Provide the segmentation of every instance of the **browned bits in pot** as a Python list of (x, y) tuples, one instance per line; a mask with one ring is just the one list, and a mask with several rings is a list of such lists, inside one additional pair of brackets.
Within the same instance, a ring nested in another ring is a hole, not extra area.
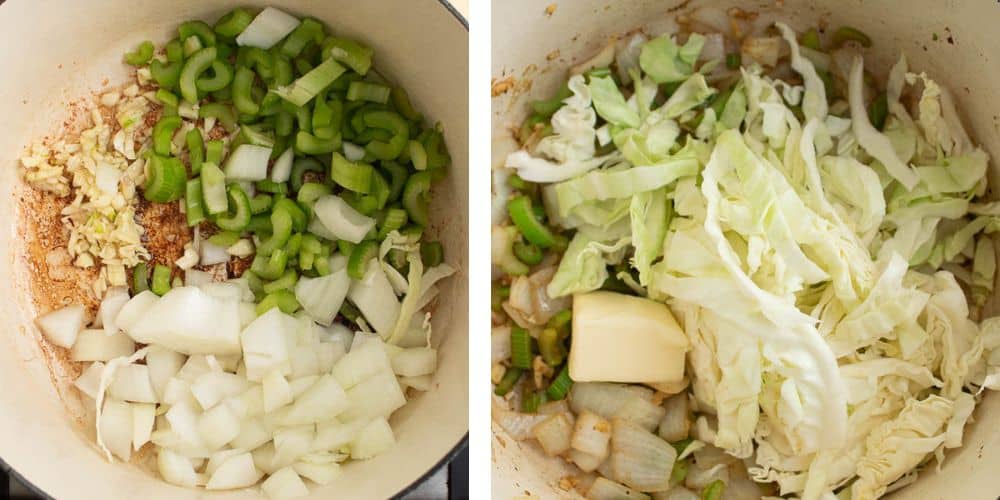
[(218, 140), (223, 138), (227, 136), (228, 132), (217, 122), (213, 127), (208, 133), (208, 140)]
[(162, 108), (158, 107), (153, 107), (149, 112), (145, 114), (143, 122), (143, 128), (150, 130), (160, 118), (162, 113)]
[(191, 239), (192, 235), (187, 226), (185, 214), (181, 213), (179, 202), (165, 203), (151, 203), (142, 198), (138, 206), (138, 216), (141, 225), (147, 229), (144, 236), (144, 245), (149, 251), (152, 257), (151, 261), (171, 266), (184, 254), (184, 247)]
[(574, 489), (579, 480), (575, 476), (566, 476), (561, 478), (558, 484), (560, 489), (567, 491)]
[(491, 96), (496, 97), (505, 93), (512, 89), (515, 85), (516, 81), (512, 76), (510, 76), (498, 81), (496, 80), (493, 81), (491, 89)]
[(656, 405), (661, 405), (665, 399), (666, 399), (671, 395), (657, 390), (654, 394), (651, 401)]
[(83, 269), (73, 266), (66, 245), (69, 237), (68, 230), (61, 222), (60, 212), (68, 203), (68, 198), (58, 198), (48, 193), (23, 186), (18, 199), (19, 210), (18, 239), (23, 242), (23, 251), (19, 253), (27, 270), (28, 285), (32, 300), (38, 311), (45, 312), (79, 302), (87, 307), (93, 316), (99, 302), (90, 285), (97, 277), (98, 269), (94, 267)]
[(554, 4), (549, 4), (545, 9), (545, 14), (549, 17), (551, 17), (555, 12), (557, 8), (557, 4), (553, 3)]
[(252, 257), (242, 257), (240, 258), (231, 258), (228, 264), (228, 275), (232, 277), (239, 277), (249, 268), (252, 262)]
[(755, 12), (750, 12), (746, 11), (739, 7), (733, 7), (726, 11), (728, 15), (733, 18), (751, 21), (758, 17), (759, 13)]

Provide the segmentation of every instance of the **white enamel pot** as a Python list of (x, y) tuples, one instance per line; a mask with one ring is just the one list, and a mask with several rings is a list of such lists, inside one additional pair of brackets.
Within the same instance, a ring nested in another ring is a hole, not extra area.
[[(1000, 36), (994, 26), (1000, 17), (1000, 5), (994, 2), (859, 0), (788, 0), (773, 2), (741, 2), (733, 0), (581, 0), (541, 3), (531, 0), (508, 0), (492, 4), (492, 76), (495, 83), (511, 77), (512, 89), (492, 98), (493, 167), (502, 166), (503, 158), (516, 147), (508, 132), (528, 115), (530, 99), (548, 99), (563, 82), (568, 68), (596, 53), (611, 38), (639, 29), (654, 35), (669, 30), (677, 15), (703, 8), (719, 9), (723, 12), (732, 7), (759, 12), (775, 12), (799, 32), (822, 21), (831, 27), (851, 25), (870, 35), (874, 43), (865, 64), (883, 79), (902, 50), (915, 70), (924, 71), (950, 89), (970, 134), (993, 158), (988, 176), (996, 189), (1000, 148), (1000, 105), (995, 87), (1000, 79), (1000, 65), (996, 64), (1000, 46)], [(995, 472), (1000, 466), (1000, 395), (988, 393), (973, 415), (975, 422), (967, 427), (962, 448), (950, 451), (940, 472), (931, 467), (917, 482), (895, 493), (893, 498), (912, 500), (939, 500), (952, 499), (993, 500), (1000, 496), (1000, 485)], [(533, 442), (515, 442), (497, 424), (493, 424), (492, 485), (494, 498), (506, 499), (530, 493), (546, 499), (573, 496), (557, 486), (560, 479), (573, 472), (562, 459), (547, 458)]]
[(35, 315), (25, 283), (30, 269), (19, 238), (16, 194), (20, 186), (17, 162), (20, 151), (36, 137), (57, 132), (68, 103), (126, 80), (126, 68), (121, 62), (122, 55), (147, 38), (161, 44), (176, 34), (177, 23), (194, 18), (213, 21), (234, 7), (274, 5), (298, 16), (312, 16), (325, 22), (332, 31), (360, 40), (376, 49), (375, 69), (405, 86), (415, 106), (431, 120), (442, 122), (453, 162), (448, 177), (434, 189), (431, 234), (443, 242), (447, 261), (460, 271), (443, 285), (434, 319), (435, 343), (439, 345), (439, 364), (431, 390), (416, 397), (391, 418), (398, 444), (382, 456), (345, 466), (340, 477), (327, 486), (314, 488), (308, 498), (388, 498), (408, 490), (464, 446), (468, 428), (468, 228), (467, 224), (468, 106), (468, 33), (466, 21), (447, 2), (435, 0), (407, 1), (216, 0), (128, 0), (9, 0), (0, 6), (0, 79), (0, 225), (0, 244), (8, 250), (0, 263), (0, 279), (7, 285), (0, 311), (5, 323), (0, 339), (0, 459), (39, 494), (60, 499), (127, 499), (264, 498), (254, 490), (218, 493), (170, 486), (136, 464), (108, 463), (93, 443), (93, 431), (79, 418), (82, 401), (73, 388), (57, 349), (43, 342), (32, 321)]

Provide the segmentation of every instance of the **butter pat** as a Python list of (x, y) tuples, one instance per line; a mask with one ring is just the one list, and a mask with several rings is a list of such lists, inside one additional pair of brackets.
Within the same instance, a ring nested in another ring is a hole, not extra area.
[(573, 310), (572, 343), (569, 359), (569, 374), (573, 380), (579, 382), (678, 383), (684, 379), (685, 355), (690, 343), (666, 305), (649, 299), (610, 292), (599, 291), (574, 296)]

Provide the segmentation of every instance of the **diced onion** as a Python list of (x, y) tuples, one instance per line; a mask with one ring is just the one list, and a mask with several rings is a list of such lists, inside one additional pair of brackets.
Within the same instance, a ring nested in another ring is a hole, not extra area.
[(380, 341), (371, 341), (354, 347), (334, 365), (333, 375), (343, 388), (350, 388), (378, 373), (390, 370), (390, 361)]
[(232, 457), (246, 452), (244, 450), (237, 448), (230, 448), (228, 449), (223, 449), (215, 452), (209, 457), (204, 467), (204, 474), (210, 476), (216, 472), (223, 463)]
[(314, 345), (298, 345), (292, 352), (290, 357), (291, 373), (290, 378), (295, 379), (320, 374), (318, 354)]
[(233, 447), (241, 449), (254, 449), (271, 440), (272, 437), (257, 418), (245, 420), (241, 423), (240, 432), (230, 443)]
[(391, 362), (394, 373), (398, 375), (412, 377), (430, 374), (434, 372), (437, 361), (437, 353), (436, 349), (424, 347), (417, 347), (404, 349), (392, 356)]
[(242, 299), (243, 293), (242, 288), (240, 284), (235, 282), (213, 282), (215, 281), (198, 286), (199, 288), (207, 294), (218, 299), (229, 300), (234, 300), (238, 301)]
[(709, 468), (705, 468), (695, 465), (689, 466), (687, 475), (684, 482), (685, 486), (695, 491), (700, 491), (709, 484), (717, 480), (721, 480), (725, 483), (729, 483), (729, 471), (727, 465), (723, 464), (718, 464)]
[(233, 256), (240, 257), (247, 257), (253, 255), (254, 251), (255, 251), (253, 243), (249, 238), (242, 238), (232, 245), (226, 248), (226, 253)]
[(342, 145), (345, 158), (350, 161), (359, 161), (363, 159), (365, 155), (365, 152), (364, 148), (350, 142), (344, 141)]
[(781, 37), (748, 37), (743, 40), (741, 48), (743, 56), (743, 60), (747, 61), (751, 60), (772, 68), (777, 64), (782, 48), (783, 43)]
[(422, 376), (406, 377), (399, 377), (398, 379), (401, 386), (412, 388), (416, 390), (425, 392), (431, 389), (432, 381), (432, 377), (429, 375), (420, 375)]
[(549, 401), (542, 404), (538, 407), (537, 413), (548, 415), (559, 413), (570, 412), (571, 410), (569, 405), (565, 398), (561, 400)]
[(248, 451), (228, 457), (212, 474), (205, 487), (210, 490), (244, 488), (254, 484), (261, 478), (262, 473), (256, 469), (252, 456)]
[(197, 287), (186, 286), (171, 289), (147, 310), (141, 321), (126, 331), (136, 341), (148, 344), (157, 344), (187, 354), (235, 354), (240, 352), (240, 328), (238, 306), (238, 300), (225, 300), (213, 297)]
[(313, 347), (320, 342), (320, 332), (321, 326), (316, 324), (313, 320), (305, 315), (297, 315), (296, 317), (298, 324), (295, 340), (296, 345)]
[[(128, 461), (132, 452), (151, 442), (156, 447), (158, 471), (166, 482), (187, 487), (202, 486), (214, 490), (252, 487), (267, 473), (262, 489), (274, 499), (308, 494), (300, 476), (325, 485), (340, 473), (340, 463), (348, 458), (367, 459), (383, 452), (396, 442), (387, 418), (407, 401), (402, 388), (430, 389), (438, 352), (422, 343), (413, 347), (389, 346), (378, 333), (356, 333), (333, 321), (344, 299), (355, 289), (352, 299), (375, 326), (393, 328), (400, 304), (379, 265), (370, 266), (365, 280), (352, 283), (346, 272), (346, 256), (335, 255), (329, 259), (334, 274), (311, 280), (330, 289), (311, 315), (306, 310), (293, 317), (274, 308), (256, 317), (247, 280), (213, 281), (211, 273), (188, 270), (188, 286), (176, 286), (160, 297), (147, 290), (130, 299), (126, 289), (111, 290), (98, 312), (98, 323), (108, 329), (81, 330), (71, 344), (74, 360), (94, 361), (75, 383), (82, 393), (97, 400), (98, 444), (108, 456)], [(396, 306), (381, 322), (377, 300), (386, 290)], [(81, 329), (83, 307), (61, 313)], [(71, 322), (57, 317), (40, 318), (38, 323), (63, 328)], [(321, 294), (305, 286), (302, 304)], [(425, 320), (416, 317), (409, 323), (422, 332)], [(424, 293), (417, 282), (408, 293)], [(135, 353), (136, 340), (149, 345)]]
[(578, 466), (579, 468), (585, 472), (591, 472), (595, 470), (604, 462), (605, 458), (598, 456), (586, 453), (572, 447), (567, 454), (567, 458)]
[(162, 401), (166, 406), (172, 406), (183, 400), (191, 402), (193, 405), (197, 403), (190, 391), (190, 383), (177, 377), (170, 377), (167, 381), (164, 387)]
[(250, 384), (245, 378), (238, 375), (219, 371), (212, 371), (198, 376), (190, 386), (191, 392), (202, 408), (211, 408), (224, 399), (241, 394), (249, 388)]
[(573, 426), (567, 414), (563, 413), (550, 416), (533, 427), (532, 434), (548, 455), (553, 456), (561, 455), (569, 450), (571, 446), (571, 439), (573, 432)]
[(274, 442), (267, 442), (267, 443), (254, 449), (252, 452), (252, 456), (256, 467), (268, 474), (273, 474), (279, 469), (273, 466), (275, 450)]
[(92, 399), (97, 399), (97, 394), (99, 389), (101, 374), (105, 366), (103, 362), (98, 361), (92, 363), (77, 379), (74, 384), (80, 391)]
[(342, 239), (354, 243), (360, 242), (374, 226), (375, 220), (356, 211), (341, 198), (335, 195), (327, 195), (320, 198), (315, 202), (314, 211), (321, 224), (337, 239)]
[(677, 455), (676, 451), (670, 444), (636, 424), (623, 419), (616, 418), (612, 422), (612, 450), (610, 459), (613, 475), (615, 479), (632, 488), (642, 491), (659, 491), (668, 489), (672, 468)]
[(104, 446), (112, 453), (124, 461), (128, 461), (131, 455), (133, 431), (133, 412), (129, 403), (113, 398), (105, 398), (103, 406), (102, 416), (99, 426)]
[(264, 411), (269, 413), (292, 402), (293, 398), (292, 389), (279, 369), (272, 369), (262, 380)]
[(347, 297), (361, 311), (365, 318), (377, 332), (385, 337), (390, 334), (400, 313), (401, 307), (393, 289), (380, 265), (373, 259), (369, 264), (362, 280), (352, 282)]
[(599, 458), (598, 464), (609, 454), (609, 443), (611, 435), (611, 426), (610, 422), (589, 411), (582, 411), (577, 417), (571, 442), (572, 448)]
[(130, 402), (147, 403), (157, 403), (158, 399), (151, 382), (147, 365), (130, 364), (120, 367), (116, 372), (113, 381), (109, 387), (109, 394), (114, 398)]
[(509, 433), (511, 437), (516, 440), (524, 440), (531, 436), (531, 431), (536, 424), (548, 418), (548, 415), (523, 413), (506, 410), (502, 410), (494, 413), (494, 420)]
[(267, 179), (267, 168), (272, 148), (250, 144), (241, 144), (229, 155), (225, 162), (224, 171), (227, 181), (258, 181)]
[(315, 429), (313, 425), (301, 425), (293, 427), (285, 427), (274, 434), (274, 441), (275, 453), (272, 459), (272, 466), (275, 468), (282, 468), (292, 464), (300, 457), (309, 452), (312, 443), (315, 437)]
[(39, 316), (35, 319), (35, 323), (50, 342), (61, 347), (69, 348), (73, 346), (79, 334), (84, 327), (86, 311), (82, 305), (70, 305)]
[(388, 417), (393, 412), (404, 405), (406, 401), (396, 377), (390, 371), (383, 371), (347, 390), (347, 396), (350, 404), (340, 417), (348, 420), (359, 418), (382, 417)]
[(204, 446), (198, 429), (199, 413), (196, 409), (196, 403), (191, 403), (186, 400), (180, 400), (171, 406), (165, 415), (166, 420), (169, 422), (171, 431), (187, 446), (196, 448)]
[(279, 183), (287, 182), (290, 177), (294, 156), (294, 152), (293, 148), (289, 147), (277, 158), (271, 168), (270, 179), (271, 181)]
[(197, 425), (201, 440), (209, 450), (215, 450), (221, 447), (236, 437), (239, 433), (240, 421), (237, 415), (226, 405), (216, 405), (199, 416)]
[(723, 450), (711, 445), (702, 447), (693, 451), (694, 461), (700, 467), (707, 469), (719, 464), (734, 464), (740, 460), (727, 453)]
[(177, 267), (186, 271), (192, 270), (193, 267), (199, 264), (200, 260), (200, 254), (189, 244), (184, 247), (183, 255), (174, 262)]
[(80, 332), (71, 352), (71, 358), (75, 361), (109, 361), (115, 358), (131, 355), (135, 350), (135, 343), (131, 338), (121, 332), (108, 336), (103, 329), (87, 329)]
[(293, 469), (300, 475), (320, 485), (328, 484), (340, 474), (340, 465), (332, 461), (324, 463), (319, 463), (304, 461), (307, 457), (302, 457), (302, 460), (292, 465)]
[(493, 327), (491, 333), (491, 363), (497, 363), (509, 359), (511, 354), (510, 333), (510, 326), (506, 325), (505, 326)]
[(156, 405), (151, 403), (132, 403), (132, 445), (134, 450), (139, 450), (145, 443), (149, 442), (155, 421)]
[(658, 435), (662, 438), (670, 442), (678, 441), (688, 437), (691, 422), (688, 416), (688, 398), (686, 394), (679, 394), (667, 399), (664, 403), (664, 407), (666, 411), (658, 426)]
[(247, 378), (252, 381), (259, 381), (274, 368), (281, 368), (283, 373), (290, 373), (288, 345), (286, 338), (289, 334), (288, 331), (294, 332), (296, 328), (296, 323), (295, 319), (283, 313), (277, 308), (273, 308), (260, 316), (245, 328), (241, 334)]
[(102, 450), (109, 461), (113, 461), (113, 452), (106, 443), (103, 434), (109, 425), (114, 428), (110, 433), (109, 439), (113, 441), (113, 447), (119, 450), (119, 456), (130, 454), (129, 450), (121, 451), (123, 441), (128, 441), (130, 447), (132, 433), (131, 416), (131, 410), (120, 406), (112, 409), (111, 423), (105, 423), (103, 418), (105, 410), (105, 400), (114, 398), (106, 398), (108, 388), (111, 384), (118, 369), (122, 366), (126, 366), (144, 358), (149, 349), (148, 347), (139, 350), (129, 356), (118, 357), (108, 362), (102, 370), (97, 391), (96, 404), (96, 439), (98, 447)]
[(293, 400), (296, 400), (319, 379), (319, 375), (312, 375), (299, 378), (292, 380), (289, 384), (293, 398)]
[(649, 497), (626, 486), (603, 477), (598, 477), (591, 486), (586, 495), (589, 500), (600, 500), (645, 499)]
[(347, 393), (332, 375), (323, 375), (303, 393), (297, 399), (283, 420), (284, 425), (298, 425), (319, 422), (337, 416), (346, 410), (349, 406), (353, 408), (353, 400), (349, 402)]
[(121, 310), (124, 306), (130, 300), (127, 288), (123, 287), (114, 287), (107, 290), (101, 303), (98, 310), (97, 316), (107, 334), (111, 335), (118, 332), (119, 328), (117, 324), (116, 319)]
[(207, 272), (195, 269), (186, 269), (185, 274), (184, 283), (188, 286), (198, 286), (213, 282), (213, 275)]
[(575, 383), (571, 390), (571, 395), (569, 399), (573, 411), (578, 414), (585, 410), (588, 410), (607, 419), (617, 416), (619, 412), (627, 404), (636, 399), (648, 400), (652, 397), (653, 391), (639, 386), (631, 386), (622, 384), (593, 382)]
[(192, 355), (187, 359), (178, 372), (176, 377), (189, 383), (193, 383), (196, 379), (202, 375), (213, 371), (207, 356), (203, 355)]
[(175, 452), (168, 448), (160, 448), (158, 452), (157, 461), (158, 471), (165, 481), (179, 486), (190, 487), (196, 486), (198, 482), (197, 475), (191, 462), (188, 458)]
[(275, 472), (261, 484), (261, 488), (268, 497), (272, 500), (289, 500), (294, 498), (308, 495), (308, 490), (298, 475), (292, 467), (286, 467)]
[(336, 241), (338, 238), (332, 231), (326, 228), (318, 217), (314, 217), (310, 221), (307, 227), (308, 232), (329, 240)]
[(338, 323), (335, 323), (324, 329), (321, 339), (322, 342), (338, 342), (344, 347), (345, 352), (349, 350), (353, 344), (354, 332), (342, 324)]
[(244, 329), (257, 318), (255, 307), (253, 303), (241, 302), (239, 305), (240, 327)]
[(317, 358), (317, 363), (319, 371), (323, 373), (330, 373), (336, 361), (337, 361), (346, 354), (343, 344), (339, 342), (322, 342), (315, 346)]
[(343, 422), (336, 420), (320, 422), (317, 426), (317, 432), (312, 447), (312, 451), (318, 451), (337, 450), (351, 443), (359, 434), (369, 421), (365, 419), (358, 419), (358, 420)]
[(376, 418), (364, 427), (357, 436), (351, 443), (351, 457), (357, 459), (365, 459), (373, 457), (387, 450), (395, 444), (395, 439), (391, 428), (385, 418)]
[(230, 258), (226, 248), (214, 244), (206, 240), (201, 242), (199, 252), (201, 265), (206, 266), (228, 262)]
[(306, 312), (311, 317), (317, 322), (325, 326), (329, 326), (337, 314), (351, 286), (351, 281), (345, 268), (327, 275), (315, 278), (301, 277), (295, 287), (296, 298)]
[(654, 431), (658, 426), (666, 411), (662, 406), (657, 405), (646, 399), (639, 397), (631, 397), (615, 412), (614, 416), (620, 418), (636, 423), (648, 431)]
[(145, 316), (147, 312), (160, 298), (151, 291), (147, 290), (132, 297), (120, 310), (115, 319), (116, 326), (123, 330), (130, 330)]

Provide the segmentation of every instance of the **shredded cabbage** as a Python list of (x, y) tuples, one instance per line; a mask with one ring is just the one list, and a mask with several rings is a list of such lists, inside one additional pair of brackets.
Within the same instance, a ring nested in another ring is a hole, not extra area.
[(692, 34), (683, 46), (678, 46), (672, 35), (663, 35), (644, 44), (640, 50), (639, 65), (643, 71), (647, 74), (657, 83), (666, 83), (684, 80), (694, 72), (694, 65), (705, 41), (704, 36), (697, 34)]

